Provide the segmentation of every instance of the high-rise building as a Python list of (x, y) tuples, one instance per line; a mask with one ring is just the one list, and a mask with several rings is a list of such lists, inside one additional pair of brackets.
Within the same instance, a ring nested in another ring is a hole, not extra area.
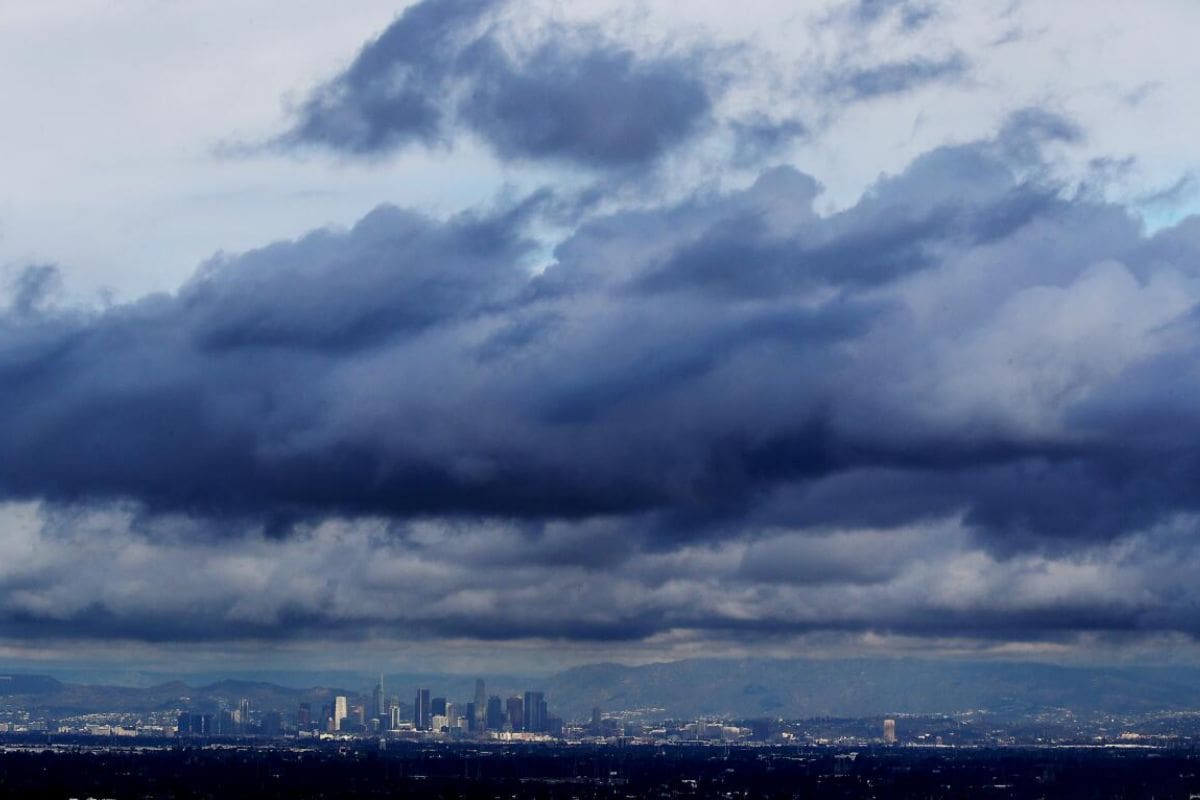
[(532, 732), (542, 732), (546, 731), (547, 709), (543, 691), (525, 691), (523, 707), (524, 713), (524, 722), (523, 729)]
[(250, 719), (250, 704), (248, 698), (241, 698), (238, 710), (238, 726), (243, 733), (249, 729)]
[(415, 728), (419, 730), (429, 730), (431, 726), (431, 720), (432, 714), (431, 710), (430, 689), (419, 689), (415, 698), (414, 707), (414, 715), (413, 720)]
[(334, 698), (331, 729), (336, 732), (342, 730), (343, 721), (347, 718), (348, 712), (347, 701), (347, 697), (339, 695)]
[(473, 732), (482, 728), (481, 718), (477, 711), (475, 701), (467, 703), (465, 712), (466, 726), (467, 730)]
[(517, 696), (512, 696), (507, 701), (507, 714), (509, 723), (513, 731), (524, 730), (524, 725), (523, 702), (521, 697)]
[(886, 743), (896, 743), (896, 736), (895, 719), (885, 719), (883, 723), (883, 738)]
[(279, 737), (282, 733), (282, 718), (280, 713), (272, 711), (266, 713), (262, 716), (261, 731), (264, 736), (271, 737)]
[(446, 697), (434, 697), (431, 702), (431, 711), (433, 715), (445, 715), (447, 702)]
[(504, 713), (502, 701), (499, 696), (492, 696), (488, 698), (485, 717), (485, 722), (487, 730), (494, 730), (498, 731), (502, 729), (504, 724)]
[(484, 680), (478, 678), (475, 682), (473, 728), (478, 729), (484, 728), (486, 724), (486, 707), (487, 699)]
[(301, 730), (309, 730), (311, 723), (311, 704), (304, 702), (299, 704), (297, 715), (297, 727)]
[(384, 720), (386, 716), (383, 681), (383, 675), (381, 671), (379, 681), (376, 685), (372, 694), (372, 700), (369, 712), (370, 717)]

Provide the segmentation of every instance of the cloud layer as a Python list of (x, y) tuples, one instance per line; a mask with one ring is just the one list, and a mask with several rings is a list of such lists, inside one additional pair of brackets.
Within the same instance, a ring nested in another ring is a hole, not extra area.
[[(334, 624), (359, 633), (394, 627), (422, 635), (622, 641), (686, 632), (765, 635), (825, 630), (1046, 638), (1088, 631), (1194, 632), (1190, 590), (1147, 579), (1166, 543), (1190, 562), (1197, 501), (1195, 311), (1199, 291), (1195, 220), (1149, 236), (1126, 210), (1048, 182), (1037, 149), (1071, 130), (1051, 119), (1026, 113), (990, 140), (935, 150), (878, 184), (852, 208), (824, 217), (813, 210), (817, 181), (789, 167), (767, 170), (746, 190), (698, 194), (680, 203), (583, 219), (543, 265), (527, 231), (554, 198), (545, 194), (443, 219), (383, 206), (346, 231), (326, 231), (205, 264), (179, 292), (92, 312), (48, 305), (39, 297), (52, 276), (39, 267), (20, 279), (3, 323), (0, 485), (5, 497), (79, 509), (129, 503), (151, 515), (139, 534), (125, 521), (94, 541), (146, 559), (77, 597), (52, 567), (9, 566), (4, 620), (17, 634), (151, 638), (293, 637)], [(187, 613), (147, 598), (166, 587), (131, 575), (169, 573), (169, 563), (204, 565), (172, 591)], [(193, 533), (172, 540), (158, 520), (192, 519)], [(69, 527), (26, 534), (52, 552)]]
[[(1050, 152), (1079, 146), (1088, 133), (1045, 108), (1017, 110), (985, 137), (929, 148), (845, 206), (832, 208), (818, 177), (774, 160), (795, 141), (821, 140), (824, 121), (778, 112), (745, 88), (738, 48), (633, 46), (581, 24), (545, 24), (515, 36), (512, 8), (490, 0), (416, 2), (300, 103), (278, 149), (324, 148), (372, 164), (404, 148), (454, 149), (473, 136), (501, 163), (557, 170), (564, 180), (452, 214), (382, 204), (347, 228), (327, 227), (246, 252), (215, 255), (176, 291), (91, 307), (61, 300), (57, 269), (41, 263), (14, 275), (0, 320), (0, 621), (6, 640), (180, 643), (436, 639), (661, 648), (880, 636), (973, 642), (975, 647), (1068, 646), (1089, 638), (1195, 637), (1199, 439), (1200, 217), (1151, 228), (1094, 182), (1058, 178)], [(835, 69), (801, 79), (821, 108), (900, 102), (926, 87), (969, 82), (974, 55), (945, 48), (860, 61), (834, 55)], [(884, 26), (913, 37), (943, 12), (909, 2), (858, 2), (823, 19), (829, 31), (868, 40)], [(748, 181), (709, 182), (670, 161), (691, 147), (691, 156), (754, 173)]]

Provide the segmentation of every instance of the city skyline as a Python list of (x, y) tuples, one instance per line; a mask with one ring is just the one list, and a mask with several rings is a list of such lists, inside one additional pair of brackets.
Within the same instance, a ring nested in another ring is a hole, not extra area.
[[(709, 745), (780, 748), (828, 748), (867, 747), (942, 748), (1012, 746), (1047, 748), (1097, 746), (1192, 751), (1200, 741), (1200, 712), (1195, 708), (1193, 686), (1190, 703), (1145, 705), (1145, 697), (1124, 708), (1076, 706), (1068, 694), (1045, 696), (1046, 687), (1027, 686), (1028, 694), (1042, 696), (1044, 705), (1013, 712), (1011, 689), (1000, 695), (1000, 706), (978, 701), (954, 710), (898, 710), (912, 701), (910, 687), (897, 710), (886, 714), (800, 716), (765, 712), (754, 707), (754, 691), (737, 692), (738, 710), (678, 715), (655, 709), (592, 706), (586, 713), (552, 715), (545, 691), (531, 689), (511, 695), (489, 694), (482, 677), (461, 692), (435, 696), (441, 686), (417, 688), (410, 706), (398, 695), (383, 691), (383, 675), (373, 689), (355, 692), (321, 687), (290, 691), (270, 684), (231, 681), (193, 689), (177, 683), (164, 686), (171, 694), (141, 699), (127, 689), (100, 686), (92, 710), (80, 706), (82, 686), (66, 687), (41, 676), (0, 675), (0, 736), (9, 752), (35, 744), (77, 747), (94, 738), (102, 749), (121, 750), (120, 740), (135, 739), (147, 749), (169, 747), (171, 742), (205, 748), (230, 746), (303, 751), (329, 744), (373, 743), (382, 751), (393, 745), (551, 745), (562, 742), (617, 747)], [(877, 674), (860, 673), (850, 681), (865, 689), (890, 671), (885, 661), (876, 663)], [(488, 698), (482, 721), (472, 712), (478, 692)], [(696, 688), (701, 695), (720, 691), (712, 686)], [(56, 701), (54, 692), (60, 687), (67, 691)], [(1069, 680), (1096, 680), (1078, 674)]]

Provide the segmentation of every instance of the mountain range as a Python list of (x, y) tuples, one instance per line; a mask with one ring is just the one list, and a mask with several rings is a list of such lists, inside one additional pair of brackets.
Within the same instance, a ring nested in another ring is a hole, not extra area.
[[(741, 719), (760, 717), (865, 717), (887, 714), (945, 714), (977, 710), (1016, 720), (1059, 708), (1079, 714), (1129, 714), (1200, 710), (1200, 669), (1192, 667), (1081, 667), (1035, 663), (866, 659), (733, 659), (707, 658), (633, 666), (609, 663), (576, 667), (542, 678), (484, 676), (489, 694), (512, 695), (531, 688), (544, 691), (552, 712), (569, 720), (586, 718), (595, 706), (607, 712), (634, 712), (645, 719), (714, 717)], [(63, 682), (47, 675), (0, 674), (0, 707), (39, 709), (59, 715), (112, 711), (144, 712), (184, 707), (199, 708), (229, 706), (246, 697), (255, 708), (293, 713), (299, 703), (308, 702), (317, 710), (335, 694), (344, 694), (362, 702), (376, 682), (364, 675), (353, 688), (326, 685), (302, 688), (258, 680), (220, 680), (196, 686), (179, 679), (144, 687)], [(475, 675), (409, 673), (384, 676), (386, 691), (408, 704), (419, 685), (463, 704), (472, 699)]]

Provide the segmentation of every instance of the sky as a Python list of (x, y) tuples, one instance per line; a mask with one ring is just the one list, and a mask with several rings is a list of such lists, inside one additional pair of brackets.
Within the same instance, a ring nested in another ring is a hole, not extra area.
[(0, 13), (0, 666), (163, 669), (398, 669), (533, 672), (598, 661), (636, 663), (699, 656), (998, 658), (1078, 663), (1200, 663), (1200, 155), (1200, 64), (1191, 41), (1200, 13), (1194, 2), (831, 0), (808, 2), (457, 0), (322, 2), (115, 0), (9, 1)]

